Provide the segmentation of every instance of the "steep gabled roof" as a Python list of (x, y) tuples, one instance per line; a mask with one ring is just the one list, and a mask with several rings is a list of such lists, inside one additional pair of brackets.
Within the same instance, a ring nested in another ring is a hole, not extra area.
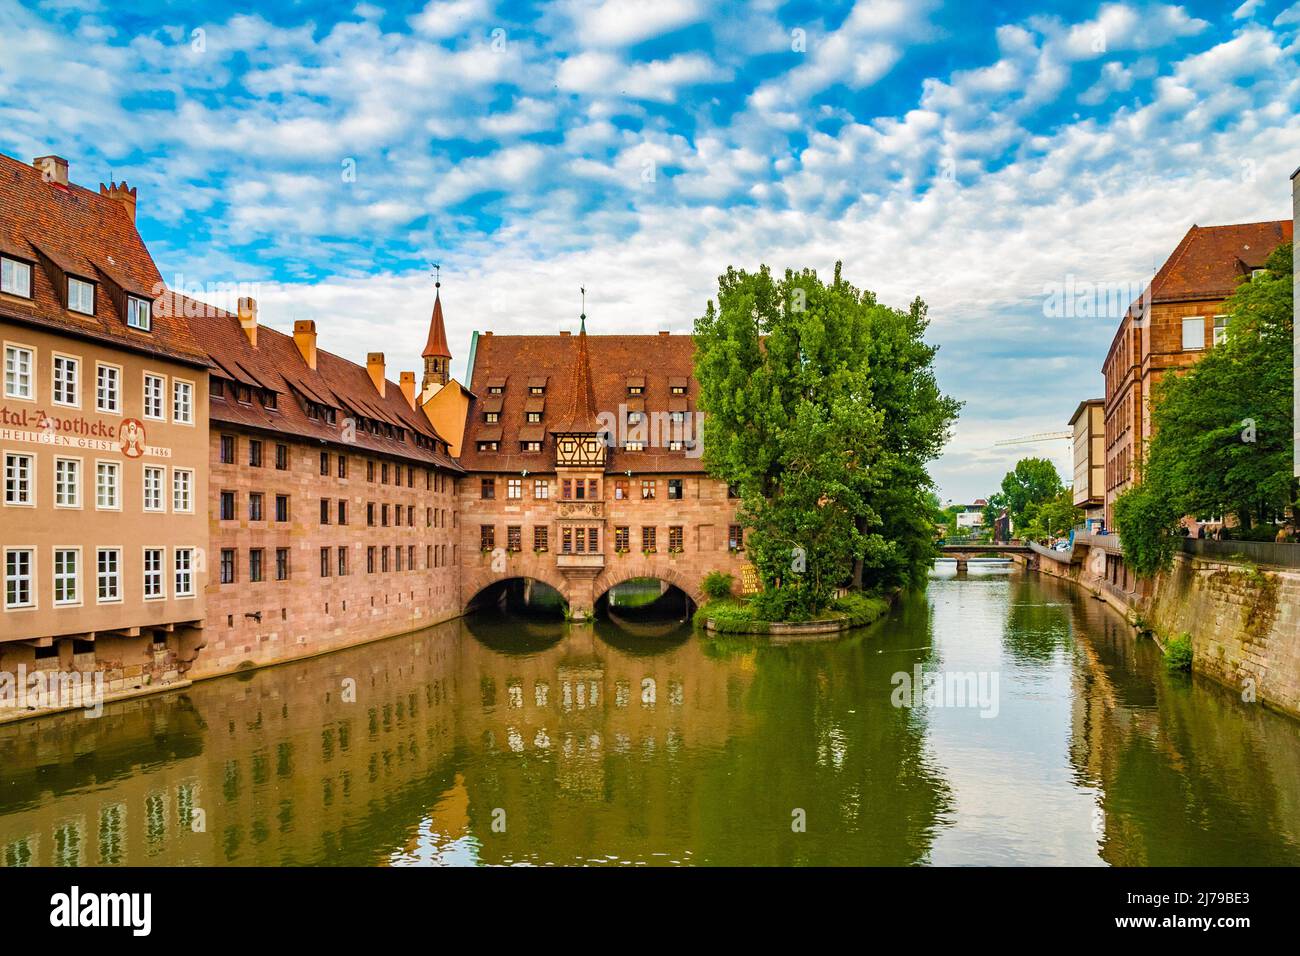
[[(8, 296), (0, 304), (0, 317), (192, 364), (206, 365), (206, 355), (182, 320), (155, 313), (149, 333), (127, 327), (117, 290), (153, 300), (163, 288), (162, 277), (127, 211), (118, 200), (71, 183), (46, 182), (38, 169), (0, 153), (0, 253), (32, 263), (32, 300), (26, 301)], [(97, 283), (94, 316), (67, 311), (56, 277), (68, 274)]]
[[(460, 461), (467, 470), (548, 472), (554, 468), (554, 432), (573, 427), (572, 420), (587, 430), (587, 401), (594, 416), (617, 416), (620, 410), (643, 410), (649, 417), (677, 410), (694, 417), (699, 392), (693, 368), (694, 342), (689, 335), (585, 335), (587, 375), (576, 374), (581, 335), (500, 335), (484, 332), (477, 336), (470, 389), (473, 394)], [(610, 473), (629, 469), (641, 473), (703, 473), (701, 458), (683, 450), (672, 451), (661, 444), (637, 453), (611, 448), (606, 468)], [(530, 399), (528, 381), (545, 377), (545, 408), (540, 425), (527, 423), (526, 408)], [(522, 452), (521, 443), (534, 433), (528, 429), (541, 429), (542, 451)], [(638, 398), (628, 395), (629, 378), (644, 379), (644, 393)], [(500, 405), (497, 423), (486, 423), (484, 413), (490, 401)], [(500, 450), (495, 453), (478, 451), (478, 441), (500, 440)], [(499, 384), (504, 390), (499, 396), (488, 393), (489, 383)], [(589, 400), (581, 395), (584, 377), (592, 392)], [(685, 388), (685, 395), (671, 395), (674, 384)]]
[(596, 409), (584, 316), (583, 324), (577, 339), (576, 350), (571, 361), (569, 400), (565, 412), (549, 430), (558, 434), (593, 434), (602, 430)]
[[(214, 429), (224, 422), (277, 432), (296, 438), (316, 440), (459, 471), (459, 465), (443, 451), (421, 446), (414, 440), (415, 433), (445, 445), (422, 411), (411, 408), (398, 384), (388, 380), (381, 398), (366, 367), (317, 348), (317, 369), (308, 367), (291, 336), (264, 325), (258, 325), (256, 349), (251, 345), (236, 315), (176, 293), (168, 293), (160, 303), (160, 311), (184, 316), (195, 333), (206, 346), (214, 367), (213, 374), (279, 393), (275, 409), (268, 409), (256, 398), (250, 403), (237, 401), (233, 396), (212, 396), (209, 405)], [(343, 411), (343, 415), (362, 416), (404, 429), (409, 435), (404, 442), (374, 432), (357, 429), (353, 440), (344, 441), (342, 419), (333, 424), (307, 415), (298, 397)]]

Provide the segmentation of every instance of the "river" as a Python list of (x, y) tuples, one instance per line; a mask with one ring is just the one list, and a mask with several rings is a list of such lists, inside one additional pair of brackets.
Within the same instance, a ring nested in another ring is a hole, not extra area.
[[(76, 714), (0, 726), (0, 863), (45, 865), (894, 864), (1300, 865), (1300, 725), (1201, 679), (1165, 673), (1155, 645), (1138, 639), (1112, 610), (1063, 583), (1004, 567), (975, 565), (967, 576), (937, 570), (926, 592), (904, 598), (885, 621), (831, 641), (780, 645), (762, 639), (708, 638), (674, 623), (580, 626), (483, 614), (334, 655), (196, 684), (186, 690), (110, 706), (98, 720)], [(901, 695), (919, 672), (969, 678), (966, 696)]]

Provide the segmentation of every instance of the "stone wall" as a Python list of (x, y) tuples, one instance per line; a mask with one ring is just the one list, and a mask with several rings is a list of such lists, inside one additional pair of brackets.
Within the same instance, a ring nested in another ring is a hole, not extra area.
[(1162, 644), (1186, 632), (1192, 638), (1194, 670), (1278, 710), (1300, 718), (1300, 572), (1209, 559), (1176, 553), (1172, 568), (1139, 591), (1127, 591), (1096, 571), (1107, 565), (1089, 560), (1087, 554), (1072, 564), (1039, 561), (1038, 572), (1072, 581), (1107, 602), (1131, 621), (1143, 620)]
[(1171, 570), (1157, 579), (1153, 600), (1147, 604), (1147, 619), (1161, 636), (1172, 637), (1185, 633), (1191, 634), (1195, 670), (1243, 693), (1252, 691), (1259, 700), (1300, 717), (1300, 573), (1178, 555)]

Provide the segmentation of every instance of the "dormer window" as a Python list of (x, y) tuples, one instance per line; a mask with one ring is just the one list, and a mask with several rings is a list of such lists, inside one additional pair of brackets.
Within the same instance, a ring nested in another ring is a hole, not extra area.
[(628, 388), (628, 395), (637, 396), (644, 394), (644, 386), (638, 385), (630, 385)]
[(151, 331), (151, 301), (131, 296), (127, 296), (127, 326), (146, 332)]
[(538, 441), (524, 441), (520, 443), (522, 452), (538, 452), (542, 451), (542, 442)]
[(6, 293), (31, 299), (31, 264), (6, 257), (0, 257), (0, 292)]
[(542, 419), (542, 412), (536, 411), (531, 411), (527, 413), (526, 419), (528, 423), (541, 423)]
[(671, 387), (671, 395), (685, 395), (687, 391), (686, 385), (675, 385)]
[(628, 413), (627, 419), (629, 427), (641, 424), (643, 417), (643, 413), (634, 411)]
[(68, 306), (69, 310), (89, 315), (94, 315), (95, 283), (69, 276), (67, 278)]
[(500, 444), (496, 441), (479, 441), (477, 444), (477, 448), (479, 452), (496, 452)]
[(529, 394), (533, 396), (541, 396), (545, 394), (545, 386), (530, 386), (529, 390)]
[(484, 417), (485, 423), (493, 424), (499, 422), (500, 417), (498, 412), (485, 412)]
[(499, 395), (503, 394), (503, 387), (498, 385), (494, 385), (488, 387), (488, 394), (495, 395)]

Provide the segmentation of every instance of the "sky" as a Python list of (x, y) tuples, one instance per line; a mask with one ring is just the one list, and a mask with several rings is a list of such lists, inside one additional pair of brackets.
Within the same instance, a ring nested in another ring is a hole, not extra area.
[(454, 373), (462, 376), (472, 330), (543, 333), (575, 328), (584, 285), (590, 333), (690, 331), (728, 266), (833, 269), (899, 308), (919, 295), (928, 304), (941, 388), (966, 403), (946, 452), (932, 469), (943, 500), (968, 501), (990, 494), (1019, 456), (1048, 455), (1069, 478), (1067, 441), (998, 446), (997, 441), (1064, 429), (1079, 400), (1103, 395), (1100, 368), (1119, 320), (1111, 303), (1144, 284), (1190, 226), (1289, 218), (1291, 173), (1300, 163), (1300, 3), (951, 3), (887, 0), (830, 3), (577, 0), (526, 3), (450, 0), (419, 4), (258, 3), (255, 14), (219, 3), (197, 5), (0, 0), (0, 151), (25, 160), (52, 153), (69, 158), (71, 180), (92, 188), (113, 178), (139, 188), (138, 225), (168, 284), (221, 306), (253, 294), (263, 322), (285, 331), (302, 317), (316, 320), (321, 347), (358, 361), (384, 350), (390, 374), (419, 367), (433, 299), (431, 263), (439, 263)]

